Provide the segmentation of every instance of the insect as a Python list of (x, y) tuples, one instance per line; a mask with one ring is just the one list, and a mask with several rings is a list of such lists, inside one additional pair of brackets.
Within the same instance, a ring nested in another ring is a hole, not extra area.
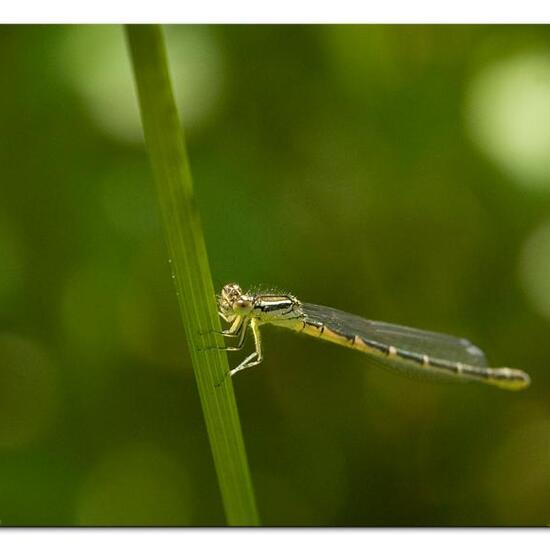
[(231, 376), (261, 363), (263, 359), (260, 329), (260, 325), (269, 324), (285, 328), (362, 352), (378, 362), (399, 371), (428, 374), (450, 379), (476, 381), (510, 390), (526, 389), (530, 382), (529, 376), (523, 371), (504, 367), (490, 368), (482, 351), (466, 339), (367, 319), (329, 307), (303, 303), (290, 294), (254, 294), (244, 293), (238, 284), (232, 283), (224, 286), (218, 300), (219, 314), (231, 326), (222, 333), (225, 337), (237, 339), (236, 347), (224, 348), (233, 351), (242, 350), (249, 328), (253, 335), (255, 351), (229, 372)]

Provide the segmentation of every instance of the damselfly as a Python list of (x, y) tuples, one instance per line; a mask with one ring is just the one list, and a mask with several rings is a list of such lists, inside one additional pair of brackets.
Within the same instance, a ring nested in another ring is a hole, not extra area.
[(290, 294), (245, 294), (237, 284), (224, 285), (218, 301), (220, 315), (231, 327), (223, 332), (224, 336), (237, 338), (237, 345), (226, 349), (233, 351), (242, 349), (249, 328), (252, 333), (256, 350), (230, 372), (231, 376), (243, 370), (262, 363), (263, 358), (259, 325), (270, 324), (286, 328), (363, 352), (376, 361), (400, 371), (429, 374), (450, 379), (478, 381), (505, 389), (516, 390), (526, 388), (530, 382), (529, 376), (521, 370), (506, 368), (490, 368), (482, 351), (465, 339), (437, 333), (370, 320), (328, 307), (303, 303)]

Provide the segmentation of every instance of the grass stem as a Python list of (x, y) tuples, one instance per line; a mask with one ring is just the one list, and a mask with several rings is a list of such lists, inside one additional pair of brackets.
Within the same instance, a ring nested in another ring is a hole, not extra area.
[(213, 331), (221, 331), (215, 300), (215, 295), (199, 213), (195, 199), (184, 137), (173, 95), (162, 29), (157, 25), (127, 25), (126, 31), (138, 95), (145, 139), (155, 179), (179, 304), (201, 401), (207, 430), (228, 525), (258, 525), (259, 521), (231, 378), (227, 377), (227, 383), (217, 384), (227, 376), (228, 364), (226, 352), (214, 349), (200, 352), (201, 348), (223, 346), (222, 338)]

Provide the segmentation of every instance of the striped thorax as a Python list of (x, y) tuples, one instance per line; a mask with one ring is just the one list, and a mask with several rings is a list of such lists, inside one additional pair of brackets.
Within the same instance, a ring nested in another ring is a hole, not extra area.
[(260, 323), (265, 323), (278, 324), (285, 321), (298, 318), (303, 317), (303, 312), (301, 308), (301, 303), (294, 296), (286, 294), (256, 294), (256, 295), (244, 293), (239, 285), (235, 283), (224, 285), (219, 298), (219, 308), (221, 316), (229, 322), (233, 322), (238, 317), (247, 317), (255, 319)]

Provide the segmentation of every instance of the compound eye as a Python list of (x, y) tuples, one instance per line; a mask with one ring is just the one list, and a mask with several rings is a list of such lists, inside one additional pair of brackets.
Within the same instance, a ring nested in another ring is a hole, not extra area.
[(237, 296), (241, 294), (243, 292), (242, 291), (239, 285), (235, 284), (230, 284), (232, 285), (227, 285), (226, 288), (228, 293), (233, 296)]
[(224, 286), (222, 290), (221, 295), (228, 298), (229, 299), (234, 299), (238, 297), (242, 294), (241, 288), (236, 284), (228, 284)]

